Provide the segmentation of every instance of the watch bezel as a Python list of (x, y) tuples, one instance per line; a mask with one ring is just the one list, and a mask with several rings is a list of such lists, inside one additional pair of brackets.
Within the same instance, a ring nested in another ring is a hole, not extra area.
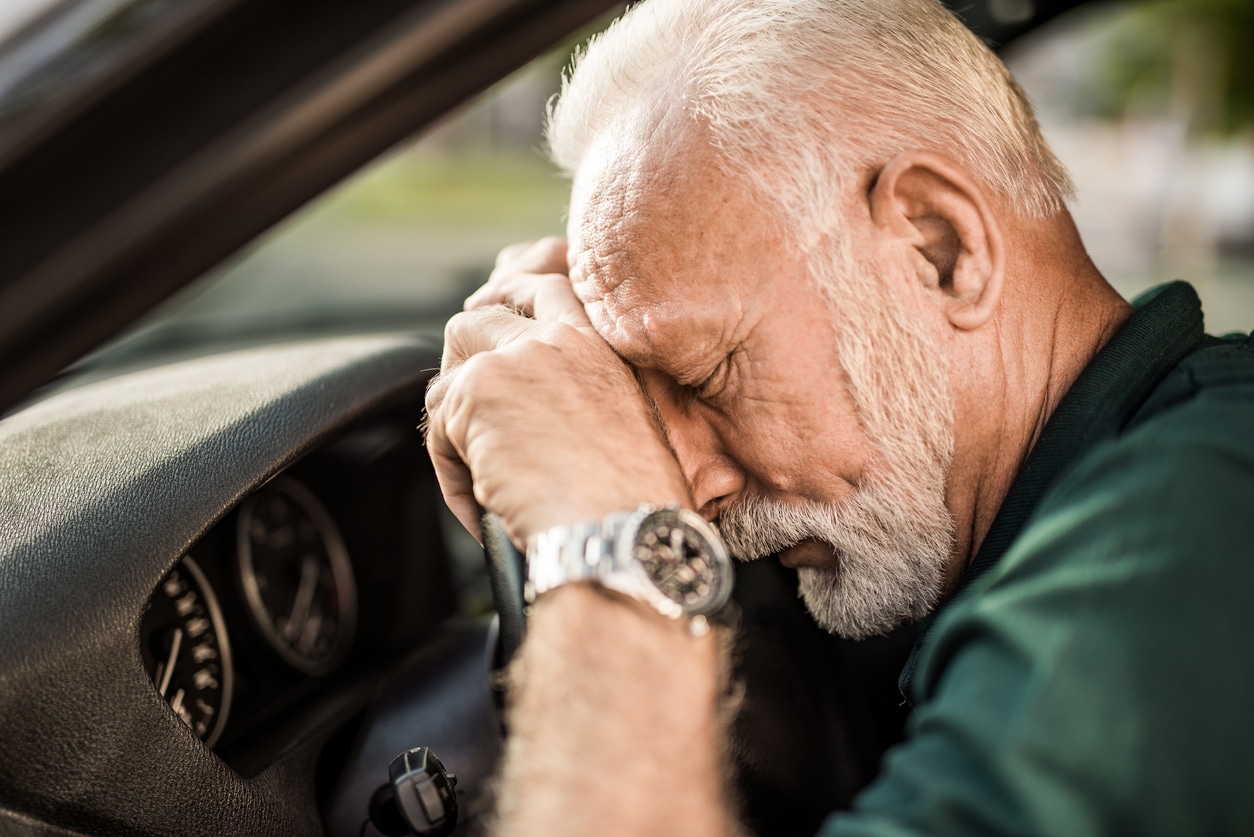
[[(635, 581), (620, 591), (641, 597), (662, 614), (675, 619), (685, 616), (711, 616), (721, 610), (730, 599), (733, 583), (733, 572), (730, 555), (716, 528), (693, 511), (676, 506), (658, 508), (644, 506), (629, 514), (615, 540), (615, 563)], [(696, 605), (680, 603), (660, 589), (643, 564), (633, 554), (639, 532), (648, 525), (654, 525), (658, 518), (666, 519), (674, 525), (682, 525), (698, 534), (703, 542), (708, 565), (711, 571), (710, 590)]]

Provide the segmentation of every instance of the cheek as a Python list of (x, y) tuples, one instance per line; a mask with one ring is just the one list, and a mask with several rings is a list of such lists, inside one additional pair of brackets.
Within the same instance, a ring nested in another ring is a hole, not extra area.
[(844, 388), (829, 381), (813, 383), (802, 393), (790, 393), (788, 400), (743, 400), (719, 424), (715, 431), (724, 438), (728, 454), (761, 490), (819, 501), (839, 501), (860, 483), (870, 452), (870, 446), (855, 407)]

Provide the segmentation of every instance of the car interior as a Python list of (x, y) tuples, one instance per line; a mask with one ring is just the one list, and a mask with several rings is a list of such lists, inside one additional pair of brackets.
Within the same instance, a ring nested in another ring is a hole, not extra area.
[[(444, 509), (420, 432), (425, 386), (440, 364), (440, 334), (391, 320), (333, 334), (271, 335), (164, 354), (118, 353), (115, 366), (98, 360), (104, 347), (181, 289), (249, 248), (271, 228), (546, 50), (572, 41), (623, 7), (603, 0), (373, 0), (363, 3), (215, 0), (63, 0), (46, 4), (0, 41), (0, 411), (0, 598), (0, 833), (23, 835), (481, 834), (491, 827), (493, 773), (507, 734), (504, 666), (525, 630), (517, 554), (500, 534), (487, 559)], [(758, 834), (810, 834), (872, 779), (883, 752), (903, 737), (907, 718), (895, 679), (915, 639), (911, 627), (862, 643), (833, 638), (816, 627), (797, 598), (795, 577), (776, 562), (737, 565), (740, 620), (735, 665), (743, 696), (729, 751), (745, 825)], [(975, 31), (1000, 48), (1078, 4), (1073, 0), (977, 0), (959, 10)]]

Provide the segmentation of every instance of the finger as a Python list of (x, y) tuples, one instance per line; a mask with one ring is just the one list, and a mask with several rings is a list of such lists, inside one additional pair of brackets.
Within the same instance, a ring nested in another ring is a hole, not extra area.
[(536, 245), (538, 242), (531, 241), (512, 244), (505, 247), (498, 253), (494, 264), (494, 268), (499, 268), (511, 264), (522, 256), (526, 252)]
[(450, 380), (438, 375), (428, 388), (426, 407), (427, 411), (422, 427), (427, 448), (433, 464), (441, 492), (449, 509), (470, 534), (482, 543), (480, 528), (481, 511), (474, 496), (473, 478), (460, 453), (450, 437), (446, 425), (445, 397)]
[(541, 319), (561, 321), (580, 328), (590, 325), (579, 301), (575, 296), (568, 277), (560, 274), (514, 274), (498, 278), (483, 288), (466, 301), (466, 310), (475, 310), (492, 305), (503, 305), (525, 316)]
[(481, 521), (482, 512), (473, 492), (473, 482), (468, 468), (458, 460), (454, 460), (444, 455), (432, 452), (432, 458), (441, 492), (447, 506), (464, 528), (478, 541), (482, 543)]
[(526, 245), (515, 245), (504, 249), (498, 257), (496, 265), (497, 270), (543, 274), (550, 273), (567, 273), (567, 259), (568, 249), (566, 239), (550, 236)]
[(552, 274), (564, 277), (567, 273), (567, 244), (563, 238), (549, 237), (533, 243), (511, 245), (503, 249), (497, 257), (496, 265), (485, 285), (472, 294), (464, 303), (464, 311), (499, 303), (515, 305), (522, 310), (529, 309), (524, 300), (518, 302), (513, 299), (528, 276)]
[(531, 315), (538, 321), (552, 321), (561, 322), (573, 327), (590, 336), (596, 334), (583, 304), (576, 296), (568, 278), (563, 276), (561, 281), (549, 281), (534, 283), (531, 287), (531, 295), (528, 299)]
[(514, 341), (535, 326), (535, 321), (522, 316), (503, 306), (497, 305), (454, 315), (446, 324), (444, 338), (444, 353), (441, 365), (442, 375), (458, 367), (475, 354), (491, 350)]
[(563, 274), (538, 274), (519, 272), (503, 272), (497, 271), (487, 283), (465, 300), (464, 310), (469, 311), (493, 305), (503, 305), (513, 309), (525, 316), (533, 316), (535, 297), (541, 285), (548, 284), (564, 284), (569, 286), (569, 279)]

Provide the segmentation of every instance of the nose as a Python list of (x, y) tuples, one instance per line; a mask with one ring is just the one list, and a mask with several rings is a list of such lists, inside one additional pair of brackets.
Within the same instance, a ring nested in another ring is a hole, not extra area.
[(725, 505), (735, 499), (745, 487), (745, 474), (733, 458), (728, 455), (717, 433), (709, 424), (692, 415), (667, 416), (664, 412), (663, 419), (666, 433), (700, 513), (707, 521), (716, 519)]

